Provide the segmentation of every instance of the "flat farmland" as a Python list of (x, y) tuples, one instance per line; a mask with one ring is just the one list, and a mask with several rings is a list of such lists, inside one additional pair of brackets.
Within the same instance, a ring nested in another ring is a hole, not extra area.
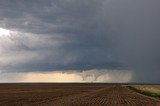
[(133, 85), (131, 86), (142, 91), (145, 91), (153, 93), (160, 94), (160, 85)]
[(127, 87), (120, 84), (90, 84), (85, 84), (79, 83), (75, 84), (71, 83), (70, 84), (43, 83), (14, 83), (10, 84), (4, 83), (5, 84), (0, 84), (0, 106), (160, 106), (160, 100), (156, 98), (149, 97), (138, 93), (133, 90), (132, 90)]
[(145, 95), (154, 97), (159, 98), (160, 98), (160, 85), (133, 85), (129, 86), (129, 87), (137, 92), (138, 92)]

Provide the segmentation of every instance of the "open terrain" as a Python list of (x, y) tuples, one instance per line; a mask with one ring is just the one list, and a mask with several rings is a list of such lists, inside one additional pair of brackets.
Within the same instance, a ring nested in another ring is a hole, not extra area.
[(160, 85), (132, 85), (128, 87), (131, 87), (129, 88), (137, 92), (145, 95), (154, 97), (159, 98), (160, 98)]
[(0, 106), (19, 106), (23, 105), (28, 106), (160, 106), (160, 100), (156, 98), (149, 97), (138, 93), (133, 90), (132, 90), (127, 87), (120, 84), (62, 84), (42, 83), (44, 84), (38, 83), (29, 83), (25, 84), (25, 83), (16, 84), (12, 83), (14, 84), (0, 84)]

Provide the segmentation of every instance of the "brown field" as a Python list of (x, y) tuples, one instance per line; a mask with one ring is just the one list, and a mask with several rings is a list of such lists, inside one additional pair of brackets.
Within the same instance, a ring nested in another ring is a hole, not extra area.
[(0, 84), (0, 106), (160, 106), (160, 100), (146, 96), (145, 96), (134, 91), (129, 89), (128, 87), (118, 84), (52, 84), (42, 83), (44, 84), (32, 83), (24, 84), (20, 83), (22, 84)]

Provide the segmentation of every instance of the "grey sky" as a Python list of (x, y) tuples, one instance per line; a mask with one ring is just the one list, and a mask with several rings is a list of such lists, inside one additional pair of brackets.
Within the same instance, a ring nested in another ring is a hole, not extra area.
[(69, 70), (75, 70), (79, 72), (83, 70), (88, 70), (97, 69), (101, 74), (101, 70), (130, 70), (134, 73), (132, 81), (145, 82), (160, 82), (160, 41), (160, 1), (158, 0), (107, 0), (0, 0), (0, 28), (11, 30), (11, 35), (9, 36), (0, 37), (0, 67), (1, 73), (28, 72), (39, 72), (62, 71), (69, 72)]

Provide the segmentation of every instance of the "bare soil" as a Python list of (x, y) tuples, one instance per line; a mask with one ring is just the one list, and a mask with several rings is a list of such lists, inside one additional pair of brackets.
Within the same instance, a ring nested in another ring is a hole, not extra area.
[(44, 84), (32, 83), (24, 84), (20, 83), (22, 84), (0, 84), (0, 106), (160, 106), (160, 100), (142, 95), (136, 92), (129, 89), (125, 86), (123, 86), (119, 84), (52, 84), (42, 83)]

